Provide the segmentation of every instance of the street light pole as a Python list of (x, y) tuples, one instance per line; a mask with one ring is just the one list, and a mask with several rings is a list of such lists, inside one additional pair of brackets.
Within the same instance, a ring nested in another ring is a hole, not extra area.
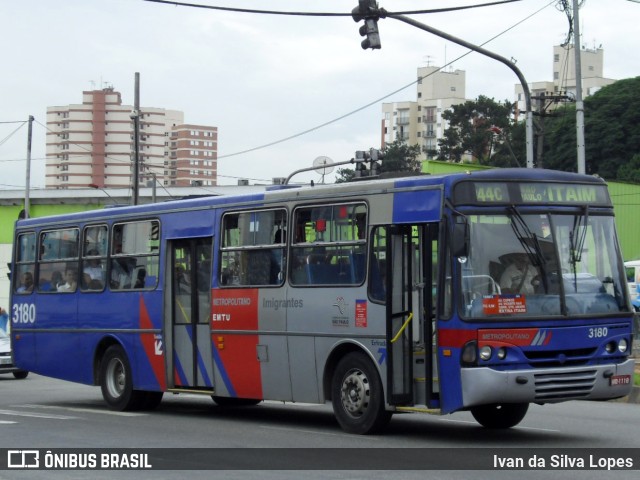
[(139, 72), (135, 72), (135, 79), (134, 102), (134, 110), (131, 115), (134, 123), (134, 160), (133, 183), (133, 205), (138, 205), (139, 197), (139, 170), (140, 166), (139, 151), (139, 141), (140, 119), (140, 113), (139, 98), (140, 90), (139, 86), (140, 76)]
[(582, 174), (586, 173), (585, 137), (584, 108), (582, 88), (581, 55), (579, 16), (579, 4), (578, 0), (573, 0), (573, 20), (574, 42), (575, 69), (576, 91), (576, 124), (577, 146), (577, 171)]
[(31, 166), (32, 137), (32, 124), (34, 120), (34, 117), (30, 115), (28, 119), (28, 137), (27, 146), (26, 169), (25, 194), (24, 209), (24, 218), (29, 218), (30, 214), (30, 188)]
[(525, 98), (526, 120), (526, 162), (527, 168), (533, 168), (533, 116), (530, 91), (527, 83), (521, 71), (516, 67), (514, 63), (503, 57), (487, 50), (434, 28), (412, 19), (403, 15), (386, 12), (384, 9), (379, 9), (380, 18), (386, 17), (395, 19), (411, 25), (445, 39), (458, 44), (496, 60), (504, 64), (514, 72), (520, 81), (523, 89)]

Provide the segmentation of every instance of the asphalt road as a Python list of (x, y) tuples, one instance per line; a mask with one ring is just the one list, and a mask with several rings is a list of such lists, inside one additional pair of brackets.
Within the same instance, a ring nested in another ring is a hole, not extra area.
[[(466, 411), (444, 416), (413, 414), (395, 415), (386, 432), (380, 435), (360, 436), (346, 434), (337, 425), (329, 405), (287, 404), (268, 402), (252, 407), (230, 409), (217, 406), (209, 397), (193, 395), (166, 395), (160, 407), (152, 412), (115, 412), (108, 410), (102, 400), (99, 388), (58, 381), (31, 374), (26, 380), (16, 380), (10, 375), (0, 375), (0, 449), (147, 449), (157, 449), (175, 462), (177, 454), (185, 466), (201, 465), (208, 470), (184, 472), (165, 470), (116, 472), (78, 471), (28, 471), (0, 470), (0, 479), (101, 478), (221, 478), (292, 479), (451, 478), (493, 479), (498, 478), (617, 478), (638, 478), (638, 472), (596, 470), (572, 471), (496, 470), (462, 471), (406, 470), (400, 465), (405, 458), (409, 467), (422, 458), (426, 463), (433, 454), (460, 460), (460, 468), (464, 468), (464, 460), (473, 457), (474, 449), (482, 448), (505, 459), (523, 455), (526, 459), (540, 449), (560, 454), (570, 447), (574, 453), (602, 447), (626, 457), (623, 448), (640, 448), (640, 405), (611, 402), (570, 402), (556, 405), (532, 406), (521, 424), (511, 430), (493, 431), (480, 427)], [(307, 456), (316, 469), (303, 471), (282, 469), (283, 456), (303, 470)], [(243, 465), (246, 470), (219, 470), (210, 466), (212, 455), (217, 455), (220, 465)], [(367, 466), (387, 457), (395, 471), (372, 470)], [(350, 455), (358, 455), (357, 467), (346, 470), (334, 470)], [(282, 448), (276, 456), (269, 448)], [(327, 463), (318, 468), (318, 459)]]

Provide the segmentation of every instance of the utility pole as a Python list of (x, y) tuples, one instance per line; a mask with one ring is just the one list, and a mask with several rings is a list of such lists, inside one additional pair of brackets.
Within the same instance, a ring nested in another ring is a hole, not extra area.
[(134, 160), (133, 183), (133, 205), (138, 205), (139, 199), (139, 162), (140, 164), (139, 155), (139, 141), (140, 119), (140, 98), (139, 100), (140, 92), (140, 76), (139, 72), (135, 72), (135, 79), (134, 102), (134, 109), (131, 114), (134, 124)]
[(579, 0), (573, 0), (573, 19), (574, 41), (575, 68), (576, 92), (576, 112), (577, 156), (577, 171), (582, 174), (586, 173), (584, 122), (584, 106), (582, 94), (581, 56), (580, 34), (579, 25)]
[(24, 218), (29, 218), (30, 214), (30, 186), (31, 164), (32, 136), (32, 124), (34, 120), (34, 117), (30, 115), (28, 118), (28, 137), (27, 146), (26, 169), (25, 194), (24, 209)]
[(547, 113), (547, 109), (554, 103), (567, 102), (571, 99), (566, 95), (557, 95), (542, 92), (539, 96), (532, 96), (531, 98), (538, 101), (538, 111), (533, 113), (538, 117), (537, 127), (538, 133), (537, 137), (536, 158), (536, 168), (544, 168), (543, 154), (545, 130), (545, 117), (552, 116), (557, 116), (552, 112)]

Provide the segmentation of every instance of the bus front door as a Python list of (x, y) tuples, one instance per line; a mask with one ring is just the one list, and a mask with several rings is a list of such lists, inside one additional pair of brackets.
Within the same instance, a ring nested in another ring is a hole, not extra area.
[(412, 226), (392, 226), (387, 230), (386, 249), (387, 264), (386, 283), (387, 300), (386, 305), (387, 381), (388, 403), (395, 405), (411, 403), (413, 398), (412, 358), (413, 330), (411, 323), (413, 318), (412, 279)]
[(211, 309), (211, 266), (212, 238), (183, 239), (172, 242), (170, 263), (171, 267), (170, 309), (172, 334), (170, 345), (172, 354), (169, 360), (170, 383), (175, 389), (192, 388), (213, 389), (213, 367), (209, 320)]

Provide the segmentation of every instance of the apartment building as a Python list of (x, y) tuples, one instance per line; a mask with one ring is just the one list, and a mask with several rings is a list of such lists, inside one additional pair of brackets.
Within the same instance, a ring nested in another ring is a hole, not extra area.
[[(553, 46), (553, 68), (551, 81), (539, 81), (529, 84), (531, 96), (534, 100), (532, 107), (536, 109), (539, 98), (543, 95), (547, 97), (565, 97), (569, 101), (576, 98), (576, 67), (574, 46), (571, 44)], [(585, 98), (595, 93), (604, 86), (614, 83), (615, 79), (611, 79), (603, 77), (604, 59), (604, 51), (601, 46), (593, 49), (585, 48), (580, 49), (580, 57), (582, 84), (582, 93)], [(521, 84), (515, 84), (515, 94), (518, 108), (522, 113), (526, 110), (523, 90)], [(562, 102), (545, 106), (549, 109), (553, 109)]]
[[(135, 150), (134, 125), (134, 106), (122, 104), (121, 93), (110, 87), (99, 90), (84, 91), (82, 104), (47, 107), (46, 174), (45, 187), (59, 189), (95, 187), (100, 188), (114, 188), (131, 186), (134, 178)], [(141, 106), (139, 114), (138, 160), (140, 185), (185, 186), (193, 185), (212, 186), (217, 185), (217, 165), (218, 137), (217, 127), (184, 123), (184, 114), (180, 111)]]
[(383, 115), (382, 126), (382, 148), (387, 143), (400, 139), (410, 145), (418, 144), (429, 159), (433, 158), (438, 145), (438, 139), (442, 138), (443, 134), (447, 127), (446, 122), (442, 117), (442, 113), (454, 105), (466, 102), (465, 94), (466, 82), (465, 72), (461, 70), (449, 71), (442, 71), (439, 67), (429, 66), (418, 68), (417, 72), (418, 78), (416, 95), (418, 100), (389, 103), (383, 103), (382, 108)]

